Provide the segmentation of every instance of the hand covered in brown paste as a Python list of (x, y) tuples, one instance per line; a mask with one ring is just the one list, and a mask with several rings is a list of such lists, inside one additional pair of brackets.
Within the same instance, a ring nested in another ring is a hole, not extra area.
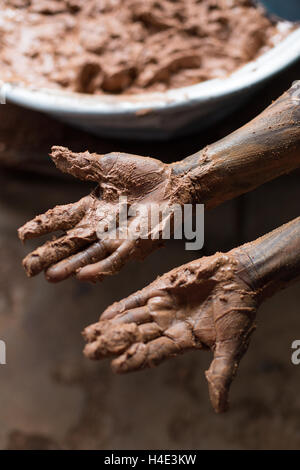
[[(96, 280), (115, 273), (130, 259), (144, 257), (160, 244), (161, 234), (168, 222), (170, 228), (176, 205), (201, 203), (211, 208), (251, 190), (268, 181), (300, 166), (300, 119), (299, 104), (300, 80), (262, 113), (249, 123), (226, 137), (179, 162), (167, 165), (156, 159), (119, 153), (112, 153), (102, 156), (85, 152), (76, 154), (63, 147), (53, 147), (51, 157), (60, 170), (82, 179), (97, 182), (98, 186), (93, 193), (74, 204), (55, 208), (29, 222), (18, 231), (21, 241), (63, 229), (66, 235), (42, 246), (25, 258), (24, 265), (29, 277), (45, 270), (48, 280), (59, 281), (76, 272), (79, 279)], [(146, 211), (131, 216), (128, 226), (148, 228), (149, 214), (153, 204), (159, 205), (159, 210), (166, 213), (156, 227), (150, 227), (149, 231), (138, 237), (127, 236), (111, 237), (111, 220), (120, 215), (119, 197), (126, 197), (130, 209), (139, 204)], [(105, 229), (99, 231), (99, 224)]]
[(112, 305), (103, 314), (98, 322), (86, 328), (83, 334), (88, 343), (84, 351), (86, 356), (92, 359), (98, 359), (115, 356), (112, 362), (112, 369), (119, 374), (156, 366), (164, 360), (193, 349), (210, 349), (215, 356), (206, 375), (208, 383), (211, 402), (216, 412), (222, 412), (227, 409), (229, 388), (238, 366), (240, 360), (247, 349), (251, 333), (255, 328), (255, 319), (258, 303), (255, 292), (242, 278), (239, 273), (244, 270), (234, 250), (226, 254), (218, 253), (213, 256), (197, 260), (175, 269), (159, 278), (147, 287), (123, 300)]
[[(169, 166), (155, 159), (119, 153), (112, 153), (102, 156), (85, 152), (76, 154), (64, 147), (53, 147), (51, 156), (58, 169), (81, 179), (97, 182), (98, 186), (90, 195), (73, 204), (58, 206), (32, 220), (19, 229), (19, 236), (22, 241), (60, 230), (65, 231), (62, 236), (46, 243), (31, 253), (24, 259), (23, 264), (28, 275), (33, 276), (45, 270), (48, 281), (58, 282), (75, 273), (80, 280), (100, 280), (105, 276), (117, 273), (128, 260), (135, 258), (143, 258), (160, 244), (159, 237), (155, 238), (148, 231), (144, 238), (120, 237), (111, 237), (111, 222), (115, 217), (118, 221), (120, 208), (119, 197), (126, 197), (128, 207), (137, 204), (145, 208), (155, 203), (163, 207), (169, 206), (172, 202), (171, 183), (176, 177), (172, 176)], [(146, 225), (145, 215), (138, 213), (129, 219), (129, 226)], [(104, 229), (99, 236), (99, 225)]]

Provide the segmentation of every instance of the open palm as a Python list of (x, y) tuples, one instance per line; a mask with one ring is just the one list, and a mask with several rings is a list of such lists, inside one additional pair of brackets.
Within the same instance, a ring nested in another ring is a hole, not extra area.
[[(23, 264), (29, 276), (33, 276), (45, 270), (47, 279), (54, 282), (60, 281), (75, 273), (80, 280), (100, 280), (105, 276), (115, 274), (130, 259), (144, 257), (160, 244), (158, 237), (151, 237), (151, 232), (145, 237), (111, 237), (110, 226), (113, 219), (118, 220), (120, 208), (119, 197), (125, 197), (129, 206), (139, 204), (146, 208), (156, 203), (163, 207), (170, 205), (172, 198), (171, 170), (169, 166), (155, 159), (119, 153), (112, 153), (102, 156), (85, 152), (76, 154), (64, 147), (53, 147), (51, 157), (59, 169), (81, 179), (97, 182), (98, 186), (92, 193), (75, 203), (56, 207), (37, 217), (19, 229), (19, 236), (22, 241), (60, 230), (64, 232), (62, 236), (46, 243), (24, 258)], [(129, 222), (136, 227), (148, 224), (144, 214), (137, 213)], [(99, 223), (103, 229), (99, 237)]]
[(257, 307), (257, 301), (254, 291), (238, 276), (239, 262), (232, 251), (226, 255), (219, 253), (213, 256), (194, 261), (178, 268), (164, 275), (142, 290), (111, 306), (105, 311), (98, 322), (86, 328), (83, 334), (88, 343), (85, 348), (85, 354), (92, 359), (98, 359), (113, 356), (112, 367), (115, 372), (124, 373), (158, 365), (164, 360), (191, 349), (209, 349), (213, 351), (214, 358), (206, 375), (208, 381), (210, 396), (214, 409), (218, 412), (226, 411), (229, 388), (238, 366), (240, 360), (247, 348), (250, 336), (255, 327), (254, 323)]

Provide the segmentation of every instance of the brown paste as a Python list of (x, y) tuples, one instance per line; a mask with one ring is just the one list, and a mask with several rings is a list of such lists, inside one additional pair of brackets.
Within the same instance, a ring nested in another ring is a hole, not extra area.
[(224, 77), (239, 67), (255, 58), (273, 45), (278, 32), (276, 24), (266, 17), (262, 9), (256, 7), (248, 0), (58, 0), (0, 0), (0, 79), (4, 81), (24, 82), (35, 87), (53, 87), (87, 93), (139, 93), (143, 91), (158, 91), (190, 85), (212, 78)]

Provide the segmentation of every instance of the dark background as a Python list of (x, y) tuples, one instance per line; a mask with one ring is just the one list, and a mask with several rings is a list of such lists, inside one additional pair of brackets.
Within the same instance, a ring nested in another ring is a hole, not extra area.
[(157, 368), (125, 376), (113, 376), (108, 362), (92, 363), (82, 356), (83, 341), (79, 332), (87, 325), (95, 321), (106, 306), (144, 286), (161, 273), (201, 255), (230, 249), (238, 244), (251, 240), (299, 215), (299, 172), (287, 175), (206, 214), (205, 227), (205, 246), (202, 253), (185, 251), (183, 242), (169, 242), (163, 251), (158, 251), (143, 263), (131, 263), (118, 276), (96, 285), (84, 284), (72, 279), (58, 285), (48, 284), (42, 275), (30, 280), (26, 277), (21, 265), (22, 257), (39, 242), (28, 243), (25, 247), (18, 241), (16, 231), (25, 221), (55, 205), (75, 201), (89, 190), (91, 186), (63, 176), (56, 171), (48, 156), (51, 145), (66, 145), (76, 151), (88, 150), (101, 153), (116, 150), (157, 157), (167, 162), (180, 159), (227, 134), (252, 118), (300, 77), (300, 64), (296, 64), (268, 84), (249, 102), (219, 125), (189, 137), (164, 143), (115, 141), (99, 139), (52, 120), (48, 117), (7, 104), (0, 106), (0, 336), (7, 343), (7, 365), (0, 367), (0, 448), (29, 449), (59, 448), (76, 449), (192, 448), (205, 449), (291, 449), (300, 447), (300, 368), (291, 364), (291, 342), (300, 338), (300, 284), (296, 284), (267, 302), (259, 311), (257, 332), (253, 336), (249, 350), (242, 362), (231, 392), (231, 410), (223, 416), (216, 416), (210, 406), (204, 373), (211, 358), (210, 353), (194, 352), (171, 360)]

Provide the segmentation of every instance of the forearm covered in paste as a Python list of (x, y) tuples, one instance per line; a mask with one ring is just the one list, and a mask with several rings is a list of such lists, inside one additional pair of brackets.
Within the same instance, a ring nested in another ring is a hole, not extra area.
[(250, 282), (252, 287), (257, 291), (261, 300), (272, 295), (281, 289), (286, 287), (291, 283), (300, 277), (300, 217), (284, 225), (251, 243), (248, 243), (231, 251), (239, 260), (243, 267), (239, 275), (247, 282)]
[(204, 203), (208, 208), (216, 206), (227, 200), (232, 199), (257, 187), (264, 183), (293, 170), (300, 166), (300, 81), (296, 81), (292, 87), (262, 113), (250, 122), (230, 135), (182, 161), (172, 164), (173, 175), (181, 176), (182, 188), (189, 188), (190, 196), (190, 202)]

